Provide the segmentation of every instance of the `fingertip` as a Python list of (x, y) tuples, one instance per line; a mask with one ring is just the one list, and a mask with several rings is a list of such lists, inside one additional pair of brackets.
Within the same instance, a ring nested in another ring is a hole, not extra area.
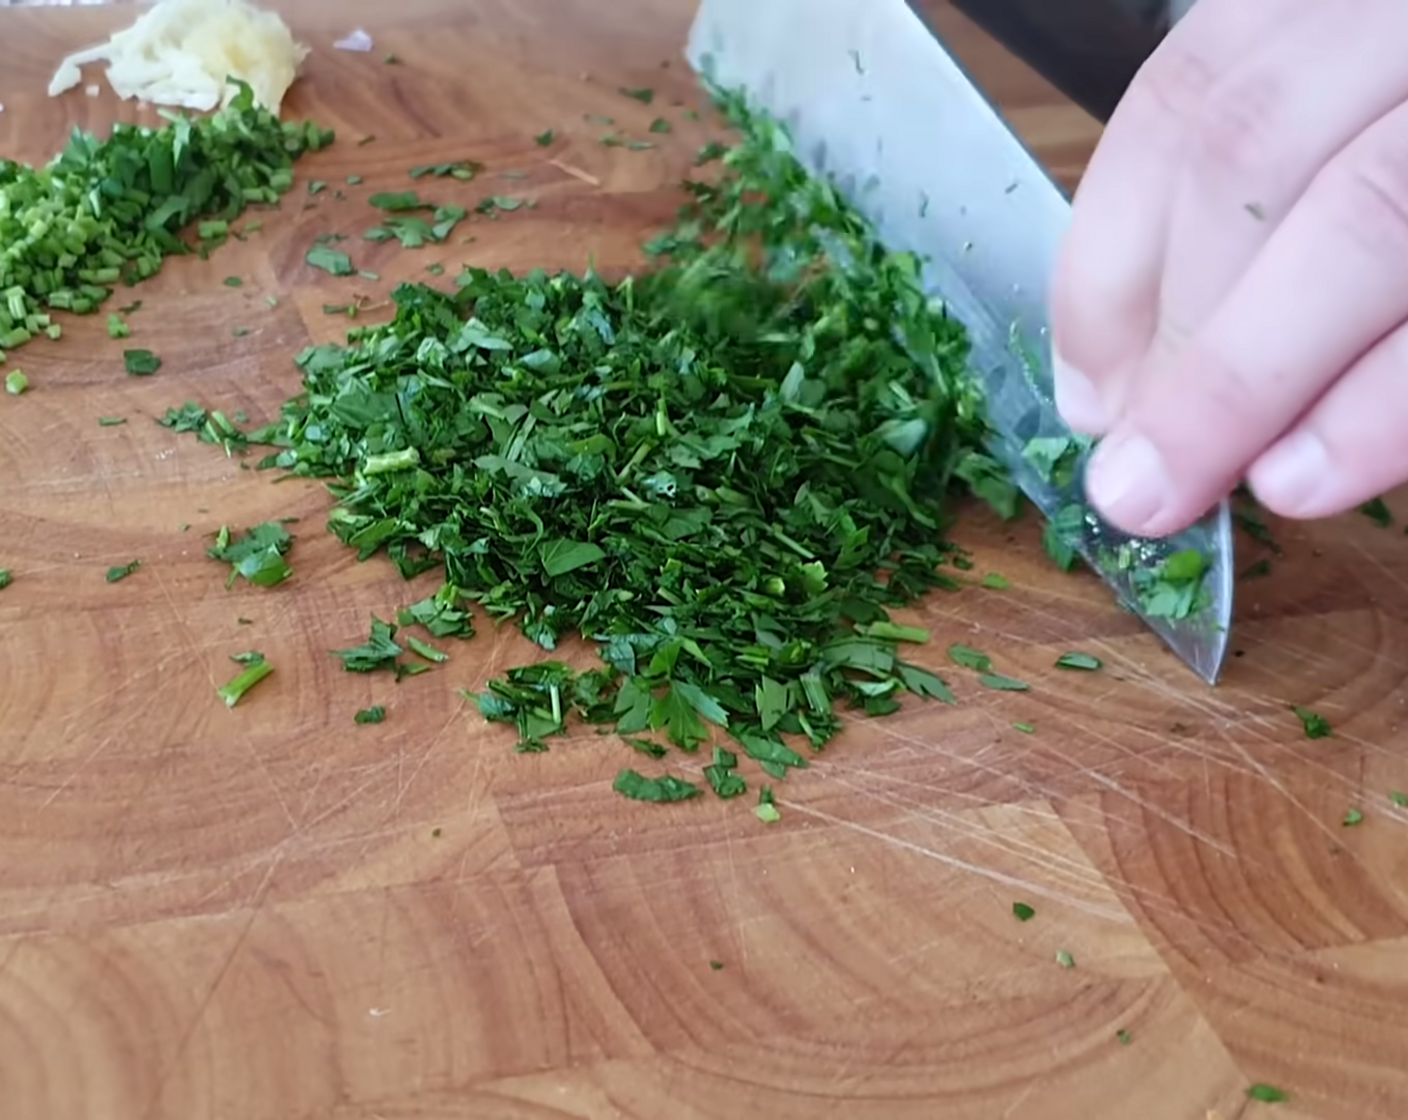
[(1140, 536), (1161, 536), (1184, 527), (1175, 523), (1177, 496), (1165, 458), (1151, 439), (1137, 431), (1120, 431), (1100, 443), (1093, 453), (1086, 475), (1086, 496), (1102, 517), (1123, 532)]
[(1322, 440), (1311, 430), (1301, 428), (1277, 442), (1254, 462), (1248, 472), (1247, 483), (1261, 504), (1278, 515), (1301, 520), (1339, 513), (1339, 506), (1350, 504), (1337, 501), (1334, 492), (1334, 469), (1329, 453)]

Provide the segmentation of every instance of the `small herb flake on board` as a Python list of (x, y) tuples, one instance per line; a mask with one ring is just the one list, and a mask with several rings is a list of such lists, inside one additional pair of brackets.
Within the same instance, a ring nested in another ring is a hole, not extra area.
[(13, 574), (11, 570), (7, 568), (0, 568), (0, 590), (5, 589), (13, 583)]
[(148, 376), (157, 372), (162, 367), (162, 360), (149, 349), (138, 348), (125, 350), (123, 354), (125, 368), (127, 373), (132, 376)]
[(702, 791), (699, 786), (679, 778), (668, 775), (657, 778), (650, 778), (630, 769), (619, 772), (612, 786), (621, 795), (634, 800), (661, 803), (685, 801), (700, 795)]
[(115, 340), (129, 337), (131, 333), (130, 325), (117, 313), (111, 313), (107, 316), (106, 327), (108, 337)]
[(1100, 670), (1103, 666), (1103, 661), (1091, 655), (1076, 651), (1072, 651), (1062, 655), (1055, 661), (1055, 666), (1062, 669), (1091, 672)]
[(1408, 808), (1408, 793), (1395, 790), (1390, 792), (1388, 796), (1391, 803), (1397, 807), (1402, 808)]
[(1018, 901), (1012, 904), (1012, 910), (1013, 914), (1019, 922), (1026, 922), (1030, 920), (1035, 916), (1036, 912), (1033, 907), (1026, 903)]
[(1033, 734), (1037, 731), (1033, 724), (1026, 722), (1014, 722), (1012, 725), (1015, 730), (1025, 734)]
[(5, 376), (4, 383), (6, 392), (17, 397), (29, 389), (29, 378), (19, 369), (9, 371)]
[(1289, 1101), (1290, 1097), (1288, 1093), (1274, 1086), (1264, 1083), (1255, 1083), (1247, 1088), (1246, 1095), (1249, 1099), (1264, 1103), (1279, 1103)]
[(1068, 950), (1061, 949), (1056, 952), (1055, 957), (1056, 962), (1063, 968), (1067, 969), (1071, 969), (1075, 967), (1075, 960), (1072, 954)]
[(948, 654), (954, 663), (981, 673), (990, 671), (992, 667), (991, 657), (971, 647), (958, 643), (949, 646)]
[(1293, 705), (1291, 709), (1301, 722), (1306, 738), (1314, 740), (1332, 736), (1332, 729), (1330, 723), (1323, 717), (1307, 707)]
[(1364, 814), (1360, 810), (1351, 808), (1345, 814), (1341, 822), (1343, 827), (1353, 827), (1362, 823), (1364, 819)]
[(1359, 511), (1381, 528), (1389, 528), (1392, 524), (1393, 519), (1391, 511), (1382, 497), (1377, 497), (1359, 506)]
[(1120, 1045), (1130, 1045), (1133, 1039), (1131, 1033), (1128, 1029), (1122, 1028), (1116, 1031), (1116, 1038)]
[(359, 725), (379, 724), (385, 721), (386, 715), (386, 710), (384, 706), (378, 705), (359, 710), (354, 715), (354, 722)]
[(105, 416), (98, 417), (98, 425), (101, 427), (111, 427), (124, 425), (128, 422), (125, 417)]
[(367, 673), (383, 668), (395, 670), (399, 659), (405, 649), (394, 641), (398, 627), (372, 615), (369, 640), (358, 646), (332, 651), (343, 663), (345, 669), (350, 672)]
[(305, 262), (312, 267), (336, 276), (352, 276), (356, 271), (349, 255), (339, 250), (332, 249), (326, 245), (319, 244), (312, 247), (305, 253)]
[(555, 136), (555, 131), (550, 128), (536, 135), (534, 138), (536, 144), (541, 147), (548, 147), (554, 142)]
[(715, 959), (711, 959), (708, 963), (711, 970), (716, 971), (723, 970), (725, 966), (723, 961)]
[(125, 579), (133, 574), (141, 567), (142, 561), (139, 559), (135, 559), (126, 564), (108, 568), (105, 577), (107, 583), (115, 583)]
[(227, 525), (216, 532), (214, 543), (206, 550), (211, 559), (230, 564), (231, 569), (225, 585), (228, 590), (239, 577), (255, 586), (269, 588), (283, 582), (292, 575), (292, 570), (284, 557), (292, 546), (293, 538), (282, 525), (276, 522), (267, 522), (248, 529), (243, 535), (234, 535)]
[(984, 687), (997, 691), (1030, 691), (1030, 686), (1025, 682), (1002, 674), (990, 673), (982, 673), (978, 679), (980, 684)]
[(218, 690), (218, 694), (228, 708), (232, 708), (257, 684), (272, 674), (273, 668), (261, 652), (250, 651), (246, 653), (233, 655), (231, 659), (245, 667), (237, 676)]
[(622, 88), (620, 92), (627, 97), (631, 98), (647, 105), (653, 102), (655, 95), (655, 91), (651, 88)]
[(982, 580), (982, 586), (989, 589), (1002, 590), (1010, 589), (1011, 585), (1007, 578), (998, 573), (994, 572), (984, 576)]
[(781, 813), (777, 807), (774, 794), (771, 788), (764, 785), (760, 790), (758, 803), (754, 810), (755, 816), (765, 824), (778, 823), (781, 819)]

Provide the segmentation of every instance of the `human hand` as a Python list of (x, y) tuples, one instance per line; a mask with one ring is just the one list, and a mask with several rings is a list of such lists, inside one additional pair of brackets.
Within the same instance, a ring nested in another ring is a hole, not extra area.
[(1104, 517), (1129, 533), (1160, 537), (1192, 524), (1245, 478), (1263, 505), (1289, 518), (1312, 518), (1341, 513), (1408, 478), (1408, 5), (1401, 0), (1358, 0), (1349, 8), (1311, 0), (1201, 0), (1145, 64), (1113, 116), (1075, 198), (1072, 227), (1056, 275), (1052, 310), (1057, 406), (1073, 429), (1103, 437), (1087, 470), (1087, 496)]

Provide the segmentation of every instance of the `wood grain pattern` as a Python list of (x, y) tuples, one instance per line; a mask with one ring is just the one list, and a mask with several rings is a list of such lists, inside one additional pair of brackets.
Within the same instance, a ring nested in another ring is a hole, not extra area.
[[(937, 640), (977, 643), (1033, 686), (1028, 695), (981, 692), (960, 677), (961, 704), (852, 726), (816, 766), (779, 786), (785, 821), (768, 828), (734, 805), (636, 806), (609, 790), (626, 748), (590, 734), (525, 757), (455, 696), (531, 653), (511, 631), (481, 633), (443, 669), (400, 685), (344, 673), (326, 651), (362, 640), (369, 613), (393, 611), (410, 593), (386, 563), (359, 564), (321, 527), (330, 503), (318, 485), (270, 480), (151, 420), (186, 399), (268, 418), (299, 385), (291, 354), (346, 327), (320, 307), (424, 275), (435, 254), (348, 242), (381, 281), (335, 280), (302, 264), (314, 235), (374, 225), (366, 194), (405, 185), (410, 164), (472, 157), (490, 169), (478, 182), (434, 189), (459, 200), (512, 192), (539, 205), (465, 228), (474, 240), (443, 247), (444, 264), (633, 268), (640, 239), (674, 212), (674, 188), (702, 135), (674, 105), (694, 97), (679, 51), (693, 8), (686, 0), (404, 0), (396, 5), (288, 0), (288, 19), (316, 51), (287, 108), (337, 127), (342, 141), (300, 168), (300, 181), (364, 176), (365, 185), (308, 198), (301, 186), (251, 241), (170, 265), (143, 292), (132, 339), (166, 359), (157, 377), (129, 379), (100, 322), (72, 323), (63, 342), (17, 355), (34, 388), (0, 406), (0, 562), (17, 576), (0, 600), (0, 1095), (4, 1115), (36, 1120), (716, 1120), (743, 1115), (780, 1120), (1232, 1120), (1237, 1117), (1403, 1120), (1408, 1094), (1408, 817), (1387, 795), (1408, 788), (1403, 719), (1408, 642), (1408, 541), (1360, 517), (1276, 530), (1286, 551), (1269, 578), (1243, 584), (1233, 668), (1219, 690), (1204, 690), (1087, 577), (1056, 574), (1042, 557), (1035, 525), (1004, 528), (975, 513), (961, 527), (982, 572), (1001, 570), (1013, 587), (937, 597), (917, 613)], [(128, 18), (121, 10), (0, 11), (0, 152), (41, 160), (75, 123), (96, 129), (139, 114), (109, 97), (43, 96), (54, 60)], [(1048, 163), (1073, 180), (1095, 137), (1095, 126), (949, 11), (937, 19)], [(295, 515), (294, 579), (276, 590), (225, 589), (203, 539), (217, 527)], [(678, 128), (650, 153), (604, 148), (584, 113), (606, 113), (639, 131), (657, 114), (615, 91), (651, 84)], [(216, 701), (232, 652), (262, 648), (277, 672), (234, 711)], [(1312, 705), (1335, 724), (1334, 738), (1305, 740), (1288, 704)], [(1049, 666), (1071, 647), (1105, 658), (1102, 674), (1060, 674)], [(327, 49), (356, 24), (378, 39), (371, 57)], [(1253, 1080), (1284, 1087), (1294, 1098), (1271, 1111), (1244, 1098)], [(351, 713), (374, 701), (390, 708), (385, 725), (354, 728)], [(105, 584), (103, 570), (138, 557), (145, 566), (122, 584)], [(1038, 912), (1023, 924), (1010, 911), (1019, 898)], [(544, 150), (531, 137), (551, 126), (560, 138)]]

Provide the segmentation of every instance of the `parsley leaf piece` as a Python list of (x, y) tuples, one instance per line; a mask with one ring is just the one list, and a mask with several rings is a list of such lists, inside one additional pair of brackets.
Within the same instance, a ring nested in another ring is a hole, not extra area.
[(421, 625), (435, 638), (468, 638), (473, 636), (474, 632), (471, 610), (465, 605), (466, 598), (461, 590), (452, 584), (445, 584), (435, 594), (398, 610), (397, 622), (401, 626)]
[(320, 244), (312, 247), (305, 254), (305, 262), (312, 267), (336, 276), (352, 276), (356, 271), (349, 255), (339, 250), (333, 249), (326, 245)]
[(1116, 1031), (1116, 1038), (1120, 1045), (1130, 1045), (1133, 1039), (1132, 1034), (1128, 1029), (1122, 1028)]
[(713, 763), (705, 768), (704, 773), (713, 791), (722, 799), (728, 799), (746, 793), (747, 786), (745, 781), (734, 773), (738, 760), (736, 754), (717, 746), (713, 749)]
[(651, 123), (649, 127), (650, 132), (658, 134), (667, 134), (672, 132), (672, 127), (669, 121), (663, 118), (656, 118)]
[(408, 636), (405, 640), (410, 649), (422, 658), (435, 663), (443, 663), (449, 660), (449, 655), (423, 641), (412, 636)]
[(1075, 967), (1075, 960), (1072, 954), (1064, 949), (1056, 951), (1055, 958), (1056, 962), (1063, 968), (1070, 969)]
[(386, 715), (386, 710), (384, 706), (378, 705), (359, 710), (354, 715), (354, 722), (359, 725), (370, 724), (379, 724), (385, 721)]
[(247, 653), (234, 655), (231, 659), (246, 667), (224, 686), (217, 690), (219, 696), (228, 708), (234, 708), (252, 687), (272, 674), (273, 668), (261, 652), (251, 651)]
[(655, 96), (655, 92), (652, 88), (644, 87), (635, 89), (627, 88), (622, 88), (620, 92), (627, 97), (631, 98), (647, 105), (651, 104)]
[(1408, 793), (1396, 791), (1390, 791), (1388, 796), (1392, 804), (1400, 808), (1408, 808)]
[(138, 348), (125, 350), (123, 354), (125, 369), (130, 376), (148, 376), (154, 374), (161, 368), (162, 362), (160, 358), (150, 350)]
[(702, 792), (699, 786), (679, 778), (668, 775), (657, 778), (648, 778), (633, 770), (627, 768), (618, 774), (613, 784), (613, 789), (627, 798), (640, 801), (663, 803), (677, 802), (692, 799)]
[(781, 819), (781, 814), (776, 805), (774, 794), (771, 787), (763, 786), (760, 790), (758, 803), (754, 810), (755, 816), (765, 824), (778, 823)]
[(539, 556), (545, 573), (550, 577), (561, 576), (587, 566), (594, 565), (606, 557), (605, 551), (599, 546), (590, 542), (576, 542), (559, 539), (545, 542), (539, 546)]
[(396, 662), (405, 650), (393, 640), (398, 628), (372, 615), (369, 640), (359, 646), (332, 651), (333, 655), (342, 660), (345, 670), (351, 672), (367, 673), (380, 669), (396, 669)]
[(29, 379), (19, 368), (8, 372), (4, 379), (5, 388), (7, 393), (17, 396), (23, 394), (29, 387)]
[(1285, 1102), (1290, 1100), (1289, 1094), (1280, 1089), (1266, 1083), (1255, 1083), (1247, 1088), (1246, 1094), (1249, 1099), (1265, 1103), (1276, 1103)]
[(984, 653), (966, 645), (955, 643), (949, 647), (948, 653), (950, 657), (956, 664), (982, 673), (990, 671), (992, 667), (991, 658)]
[(242, 287), (244, 283), (243, 279), (236, 275), (231, 275), (224, 278), (223, 283), (226, 287), (237, 288)]
[(1150, 617), (1182, 620), (1194, 615), (1203, 609), (1210, 598), (1203, 583), (1210, 567), (1207, 557), (1200, 551), (1190, 548), (1173, 552), (1152, 568), (1134, 568), (1134, 580), (1140, 608)]
[(227, 525), (218, 531), (214, 543), (206, 550), (209, 558), (232, 565), (225, 585), (228, 590), (238, 577), (253, 585), (265, 588), (275, 586), (291, 576), (292, 570), (285, 559), (294, 539), (279, 522), (266, 522), (247, 529), (243, 535), (234, 535)]
[(980, 675), (978, 679), (980, 684), (987, 688), (999, 691), (1029, 691), (1030, 687), (1027, 683), (1001, 674), (991, 673), (985, 673)]
[(130, 325), (116, 313), (110, 313), (107, 317), (106, 326), (108, 337), (115, 340), (129, 337), (131, 333)]
[(855, 627), (856, 632), (866, 637), (889, 642), (905, 642), (919, 644), (927, 643), (932, 638), (929, 630), (918, 627), (906, 626), (887, 621), (880, 621)]
[(547, 147), (551, 145), (555, 138), (555, 131), (550, 128), (534, 137), (535, 142), (542, 147)]
[(1363, 812), (1357, 809), (1351, 808), (1345, 814), (1342, 820), (1342, 827), (1353, 827), (1362, 823), (1364, 819)]
[(1032, 919), (1036, 913), (1035, 909), (1027, 903), (1017, 901), (1012, 904), (1012, 911), (1017, 920), (1021, 922), (1026, 922)]
[(1010, 581), (999, 573), (993, 572), (984, 576), (981, 582), (983, 587), (998, 590), (1006, 590), (1011, 588)]
[(126, 564), (111, 567), (107, 570), (105, 578), (107, 583), (116, 583), (132, 575), (142, 564), (141, 560), (135, 559)]
[(98, 418), (98, 425), (101, 427), (111, 427), (125, 425), (127, 421), (125, 417), (103, 416)]
[(1103, 662), (1095, 656), (1076, 651), (1072, 651), (1061, 655), (1055, 662), (1056, 667), (1064, 669), (1080, 671), (1097, 671), (1103, 667)]
[(1014, 729), (1025, 734), (1034, 734), (1036, 729), (1033, 724), (1026, 722), (1014, 722), (1012, 725)]
[(1292, 710), (1302, 724), (1306, 738), (1314, 740), (1329, 737), (1333, 734), (1331, 726), (1326, 719), (1307, 707), (1293, 705)]
[(11, 570), (6, 568), (0, 568), (0, 590), (9, 587), (13, 582), (13, 574)]
[(1382, 497), (1376, 497), (1364, 503), (1359, 507), (1359, 511), (1381, 528), (1389, 528), (1392, 524), (1393, 519), (1391, 511)]

